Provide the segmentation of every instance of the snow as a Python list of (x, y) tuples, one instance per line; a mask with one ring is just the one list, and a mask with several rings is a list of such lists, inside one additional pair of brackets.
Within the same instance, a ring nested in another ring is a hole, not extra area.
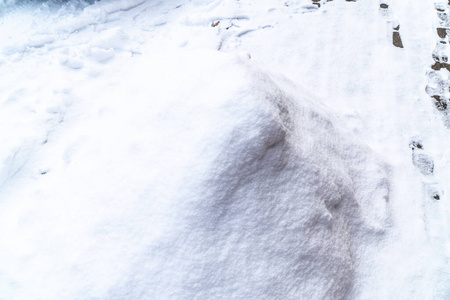
[[(436, 43), (436, 11), (432, 2), (391, 0), (388, 11), (380, 11), (378, 1), (320, 1), (320, 8), (309, 1), (196, 1), (104, 0), (93, 3), (72, 0), (65, 2), (1, 2), (0, 28), (0, 202), (0, 299), (447, 299), (450, 295), (448, 193), (449, 164), (446, 113), (437, 109), (427, 92), (441, 94), (448, 79), (447, 69), (430, 72)], [(393, 32), (398, 30), (404, 49), (393, 45)]]

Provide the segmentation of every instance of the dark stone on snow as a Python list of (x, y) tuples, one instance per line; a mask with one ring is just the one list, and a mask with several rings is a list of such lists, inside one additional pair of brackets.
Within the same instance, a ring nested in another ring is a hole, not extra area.
[(397, 31), (394, 31), (393, 34), (393, 45), (396, 47), (400, 48), (404, 48), (402, 42), (400, 35), (401, 34)]
[(436, 71), (443, 69), (447, 69), (450, 73), (450, 65), (446, 63), (442, 63), (436, 62), (435, 64), (431, 66), (432, 69)]
[(440, 70), (442, 68), (440, 63), (437, 62), (431, 66), (432, 69), (436, 71)]
[(437, 28), (437, 33), (440, 38), (445, 38), (447, 34), (446, 32), (446, 28)]

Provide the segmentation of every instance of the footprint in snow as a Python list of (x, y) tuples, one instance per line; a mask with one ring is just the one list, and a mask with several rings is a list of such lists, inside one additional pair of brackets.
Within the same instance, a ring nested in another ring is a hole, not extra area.
[(438, 200), (442, 199), (443, 191), (438, 183), (434, 180), (434, 161), (431, 155), (427, 154), (424, 148), (423, 143), (420, 139), (414, 138), (409, 145), (412, 150), (412, 163), (422, 174), (426, 176), (424, 179), (423, 184), (425, 195), (428, 199)]
[(410, 146), (412, 150), (412, 162), (415, 167), (424, 175), (429, 176), (433, 175), (434, 171), (434, 162), (432, 157), (426, 153), (423, 146), (423, 142), (420, 140), (414, 139), (416, 140), (411, 141)]
[(439, 70), (446, 67), (450, 72), (449, 62), (449, 58), (448, 35), (450, 27), (450, 20), (448, 16), (448, 5), (439, 2), (434, 4), (438, 20), (436, 27), (436, 35), (437, 40), (435, 48), (433, 51), (432, 56), (435, 63), (432, 67), (433, 70)]
[(444, 193), (440, 186), (440, 184), (436, 182), (425, 182), (424, 185), (424, 190), (427, 198), (435, 200), (441, 200)]
[(391, 10), (389, 4), (385, 1), (381, 1), (380, 4), (379, 12), (382, 17), (386, 19), (389, 19), (391, 15)]
[(449, 99), (450, 101), (450, 81), (449, 77), (450, 67), (450, 60), (449, 62), (450, 52), (449, 43), (450, 29), (449, 6), (441, 2), (436, 2), (434, 5), (437, 17), (435, 28), (436, 40), (436, 45), (432, 53), (433, 63), (427, 73), (428, 79), (428, 83), (425, 90), (432, 100), (436, 108), (442, 115), (445, 127), (450, 128)]
[(444, 79), (441, 74), (442, 73), (432, 70), (428, 74), (429, 80), (428, 84), (425, 90), (429, 96), (433, 99), (435, 106), (438, 110), (442, 112), (446, 112), (448, 105), (448, 99), (447, 95), (450, 89), (449, 81)]
[(404, 48), (400, 32), (400, 25), (398, 21), (396, 20), (392, 11), (388, 0), (381, 0), (379, 6), (379, 12), (381, 16), (385, 19), (389, 27), (390, 25), (389, 31), (391, 32), (390, 34), (391, 42), (395, 47), (400, 48)]

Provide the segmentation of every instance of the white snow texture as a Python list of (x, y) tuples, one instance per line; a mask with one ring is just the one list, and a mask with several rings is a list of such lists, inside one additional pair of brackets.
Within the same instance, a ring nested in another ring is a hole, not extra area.
[[(443, 101), (448, 72), (442, 59), (430, 70), (436, 39), (433, 26), (438, 20), (434, 3), (420, 0), (362, 1), (194, 0), (106, 0), (86, 2), (76, 0), (40, 2), (3, 0), (0, 4), (0, 300), (123, 299), (450, 299), (450, 242), (448, 184), (450, 177), (450, 143)], [(428, 73), (431, 82), (427, 90), (434, 99), (425, 93)]]

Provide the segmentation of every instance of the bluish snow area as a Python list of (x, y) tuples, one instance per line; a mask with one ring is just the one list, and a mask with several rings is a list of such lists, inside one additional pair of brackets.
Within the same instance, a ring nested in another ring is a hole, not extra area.
[(174, 0), (26, 1), (2, 0), (0, 6), (0, 300), (151, 299), (368, 299), (424, 300), (450, 299), (450, 140), (448, 40), (449, 25), (447, 1), (309, 0)]

